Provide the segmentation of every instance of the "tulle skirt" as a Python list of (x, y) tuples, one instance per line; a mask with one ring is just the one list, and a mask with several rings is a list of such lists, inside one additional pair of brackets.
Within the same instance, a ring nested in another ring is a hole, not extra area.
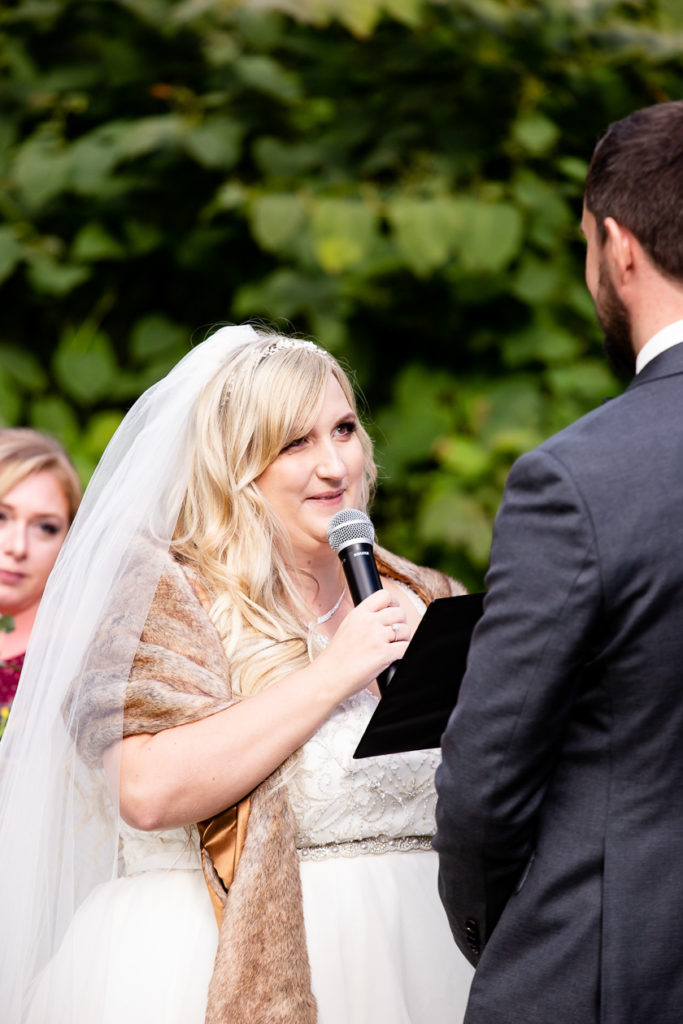
[(464, 1016), (473, 970), (455, 945), (437, 891), (438, 857), (433, 850), (421, 850), (303, 862), (301, 870), (307, 938), (314, 993), (318, 1002), (319, 1024), (460, 1024)]
[[(473, 971), (455, 946), (437, 893), (437, 860), (435, 852), (424, 850), (303, 862), (301, 872), (308, 948), (320, 1024), (460, 1024)], [(59, 951), (39, 980), (28, 1024), (204, 1024), (208, 988), (217, 946), (217, 927), (201, 870), (174, 869), (149, 871), (99, 886), (80, 909)]]
[(79, 910), (57, 954), (39, 980), (27, 1024), (204, 1024), (208, 987), (212, 973), (218, 938), (216, 922), (201, 870), (175, 868), (141, 873), (98, 886)]

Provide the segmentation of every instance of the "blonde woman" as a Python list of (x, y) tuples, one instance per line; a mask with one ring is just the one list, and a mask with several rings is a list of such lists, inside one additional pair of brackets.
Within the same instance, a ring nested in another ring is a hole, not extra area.
[(9, 707), (14, 699), (26, 649), (46, 582), (80, 502), (81, 486), (76, 470), (61, 445), (53, 438), (28, 428), (2, 428), (0, 432), (0, 614), (12, 618), (12, 630), (0, 633), (0, 706)]
[[(16, 837), (0, 855), (0, 880), (23, 862), (24, 877), (40, 876), (37, 898), (7, 889), (9, 930), (18, 928), (23, 958), (0, 938), (0, 982), (9, 986), (10, 1021), (92, 1024), (115, 1022), (289, 1022), (299, 1024), (453, 1024), (464, 1009), (471, 970), (453, 944), (437, 893), (433, 832), (435, 750), (353, 762), (352, 753), (378, 700), (375, 677), (402, 654), (428, 600), (462, 589), (448, 578), (377, 550), (384, 588), (354, 609), (337, 557), (327, 544), (326, 523), (340, 509), (366, 507), (375, 479), (370, 440), (360, 424), (349, 380), (331, 355), (309, 342), (237, 327), (223, 329), (194, 351), (130, 412), (92, 481), (53, 589), (47, 631), (60, 628), (62, 603), (75, 601), (82, 623), (78, 641), (57, 667), (56, 715), (34, 714), (51, 748), (51, 766), (30, 780), (52, 843), (59, 840), (62, 860), (43, 856), (37, 835)], [(17, 768), (11, 797), (0, 779), (0, 829), (10, 824), (23, 792)], [(16, 766), (41, 759), (8, 744)], [(54, 648), (46, 634), (41, 656), (49, 662)]]

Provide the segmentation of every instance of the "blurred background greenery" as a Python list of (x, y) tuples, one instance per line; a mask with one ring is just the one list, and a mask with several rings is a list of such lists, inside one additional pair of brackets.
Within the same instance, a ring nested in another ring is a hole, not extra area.
[(609, 122), (645, 104), (683, 97), (683, 5), (673, 0), (4, 0), (0, 13), (0, 417), (5, 424), (29, 424), (56, 434), (70, 449), (85, 480), (131, 401), (214, 326), (253, 318), (312, 335), (356, 370), (377, 448), (381, 485), (373, 514), (381, 542), (400, 553), (454, 572), (471, 587), (481, 588), (495, 512), (511, 460), (621, 388), (604, 365), (592, 304), (583, 282), (583, 246), (578, 229), (583, 177), (594, 143)]

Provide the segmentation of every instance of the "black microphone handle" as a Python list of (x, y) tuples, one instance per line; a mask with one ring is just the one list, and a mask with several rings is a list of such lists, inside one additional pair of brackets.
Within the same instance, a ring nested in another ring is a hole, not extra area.
[[(366, 542), (359, 541), (349, 544), (338, 552), (354, 604), (358, 605), (361, 601), (382, 588), (381, 582), (374, 557), (372, 545)], [(387, 669), (378, 674), (377, 679), (380, 694), (384, 693), (396, 670), (397, 663), (393, 662)]]

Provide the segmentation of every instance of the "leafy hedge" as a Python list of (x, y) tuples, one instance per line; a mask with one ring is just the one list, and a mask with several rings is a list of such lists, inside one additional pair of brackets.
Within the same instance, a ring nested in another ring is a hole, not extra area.
[(5, 423), (31, 423), (63, 438), (86, 478), (129, 403), (214, 325), (256, 317), (311, 334), (354, 367), (369, 402), (383, 480), (375, 515), (383, 542), (410, 556), (449, 569), (477, 587), (487, 562), (492, 520), (509, 465), (517, 455), (618, 390), (604, 365), (592, 305), (583, 283), (583, 251), (578, 229), (585, 164), (605, 124), (644, 104), (683, 96), (683, 15), (677, 0), (617, 3), (612, 0), (250, 0), (10, 0), (0, 10), (0, 415)]

